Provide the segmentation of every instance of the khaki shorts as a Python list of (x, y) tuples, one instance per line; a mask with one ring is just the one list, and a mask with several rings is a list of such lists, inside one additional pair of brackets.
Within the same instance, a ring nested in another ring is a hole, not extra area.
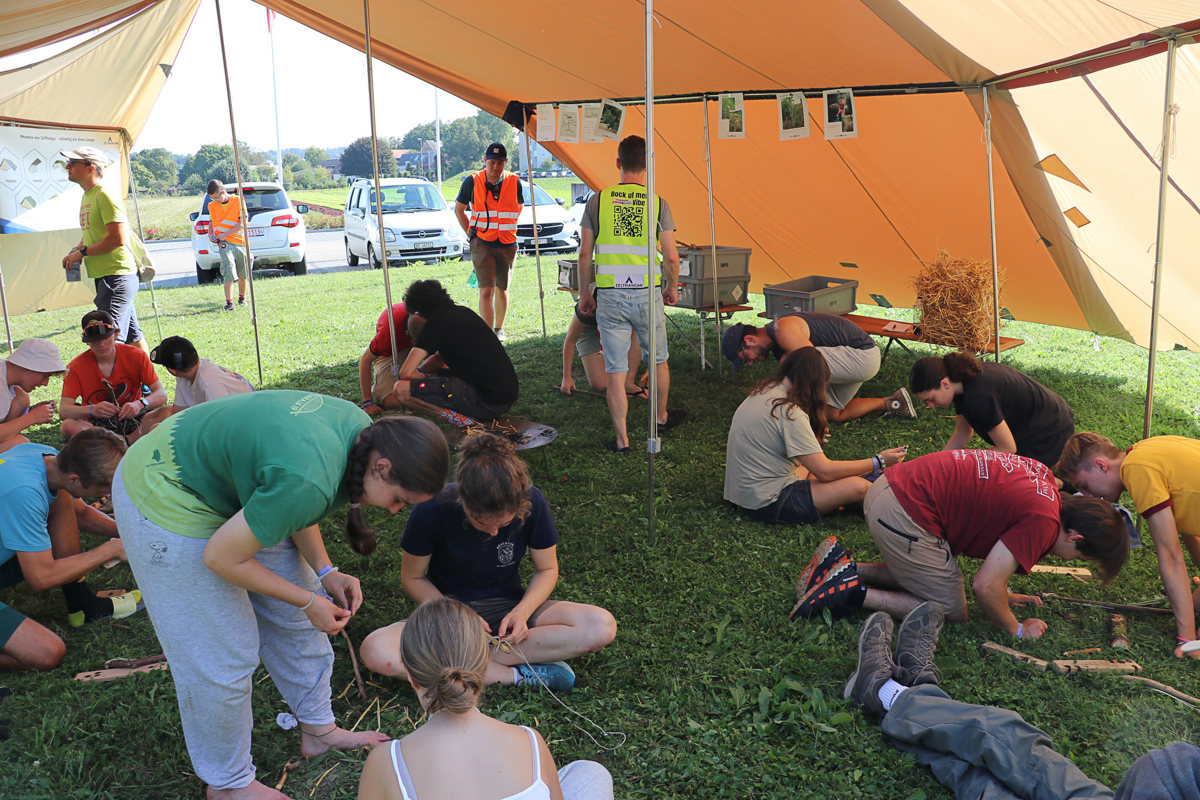
[(227, 243), (223, 246), (218, 246), (220, 261), (220, 269), (222, 281), (226, 283), (234, 282), (237, 278), (246, 279), (250, 276), (246, 260), (244, 245), (238, 245)]
[(476, 237), (470, 244), (473, 265), (479, 288), (489, 288), (494, 287), (507, 290), (509, 283), (509, 274), (518, 249), (515, 244), (508, 247), (491, 245)]
[(892, 576), (906, 592), (922, 600), (928, 600), (939, 604), (947, 616), (959, 614), (966, 609), (966, 598), (962, 575), (946, 541), (921, 528), (903, 509), (889, 485), (885, 474), (876, 480), (864, 499), (864, 512), (870, 532)]
[[(393, 394), (396, 378), (392, 371), (392, 358), (388, 356), (375, 356), (372, 365), (373, 374), (371, 392), (371, 399), (378, 405), (382, 406), (382, 402), (389, 396)], [(403, 354), (397, 361), (397, 365), (403, 365)]]

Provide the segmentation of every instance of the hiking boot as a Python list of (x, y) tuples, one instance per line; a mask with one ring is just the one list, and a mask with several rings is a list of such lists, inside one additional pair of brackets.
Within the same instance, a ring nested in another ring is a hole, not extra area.
[(829, 608), (835, 617), (846, 616), (862, 604), (862, 597), (865, 593), (865, 587), (858, 576), (856, 563), (844, 554), (830, 568), (823, 579), (803, 596), (792, 610), (788, 618), (794, 620), (798, 617), (809, 618), (820, 615), (824, 609)]
[(912, 418), (917, 416), (915, 408), (907, 389), (902, 387), (891, 396), (885, 400), (886, 408), (884, 416), (895, 414)]
[(232, 301), (226, 301), (224, 305), (224, 310), (229, 311), (233, 311), (235, 307)]
[(863, 707), (864, 711), (875, 716), (884, 716), (885, 710), (878, 696), (879, 689), (891, 678), (895, 668), (891, 653), (892, 636), (894, 624), (890, 616), (885, 612), (879, 611), (868, 617), (861, 630), (858, 642), (858, 662), (856, 671), (851, 675), (845, 686), (843, 697)]
[(896, 673), (895, 679), (906, 686), (915, 686), (925, 684), (937, 685), (939, 680), (934, 663), (934, 655), (937, 641), (944, 624), (944, 613), (938, 604), (927, 601), (918, 606), (905, 617), (899, 629), (895, 653)]
[(844, 556), (848, 556), (848, 552), (840, 544), (834, 536), (830, 536), (820, 543), (809, 562), (798, 578), (796, 584), (797, 599), (801, 598), (816, 585), (820, 583), (830, 568), (840, 559)]
[(521, 664), (517, 668), (522, 679), (519, 685), (534, 687), (544, 687), (552, 691), (568, 691), (573, 688), (575, 680), (575, 674), (565, 662), (558, 661), (544, 664)]

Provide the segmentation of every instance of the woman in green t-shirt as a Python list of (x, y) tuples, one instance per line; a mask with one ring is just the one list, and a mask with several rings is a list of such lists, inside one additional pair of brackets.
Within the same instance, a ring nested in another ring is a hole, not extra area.
[(350, 749), (387, 740), (380, 732), (348, 732), (335, 723), (331, 707), (330, 675), (333, 657), (328, 635), (339, 632), (363, 603), (359, 580), (333, 567), (316, 523), (349, 502), (347, 533), (351, 546), (362, 555), (375, 550), (375, 536), (360, 517), (360, 506), (383, 507), (396, 514), (405, 505), (431, 499), (444, 485), (449, 459), (446, 441), (433, 422), (413, 417), (384, 418), (372, 424), (366, 413), (348, 401), (296, 391), (266, 391), (215, 399), (171, 417), (131, 448), (113, 480), (113, 499), (121, 539), (174, 677), (187, 747), (196, 774), (209, 785), (208, 797), (251, 797), (270, 790), (257, 782), (250, 754), (252, 677), (261, 659), (301, 726), (301, 753), (312, 757), (330, 748)]

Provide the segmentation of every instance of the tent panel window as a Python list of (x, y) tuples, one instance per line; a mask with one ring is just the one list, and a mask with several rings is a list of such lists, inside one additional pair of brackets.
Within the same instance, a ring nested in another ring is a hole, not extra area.
[(1086, 191), (1091, 191), (1071, 170), (1062, 160), (1059, 156), (1052, 154), (1038, 162), (1036, 166), (1049, 174), (1051, 174), (1075, 184)]
[(1085, 216), (1077, 207), (1072, 207), (1064, 212), (1064, 215), (1077, 227), (1082, 227), (1090, 223), (1090, 219)]

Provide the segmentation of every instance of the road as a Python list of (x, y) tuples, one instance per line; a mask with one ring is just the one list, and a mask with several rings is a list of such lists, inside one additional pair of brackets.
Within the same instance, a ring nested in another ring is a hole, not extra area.
[[(190, 240), (148, 241), (147, 247), (156, 268), (155, 286), (161, 288), (190, 285), (196, 285), (196, 271)], [(342, 229), (307, 231), (307, 257), (309, 273), (315, 273), (365, 269), (365, 262), (361, 262), (359, 267), (349, 267), (345, 257)]]

